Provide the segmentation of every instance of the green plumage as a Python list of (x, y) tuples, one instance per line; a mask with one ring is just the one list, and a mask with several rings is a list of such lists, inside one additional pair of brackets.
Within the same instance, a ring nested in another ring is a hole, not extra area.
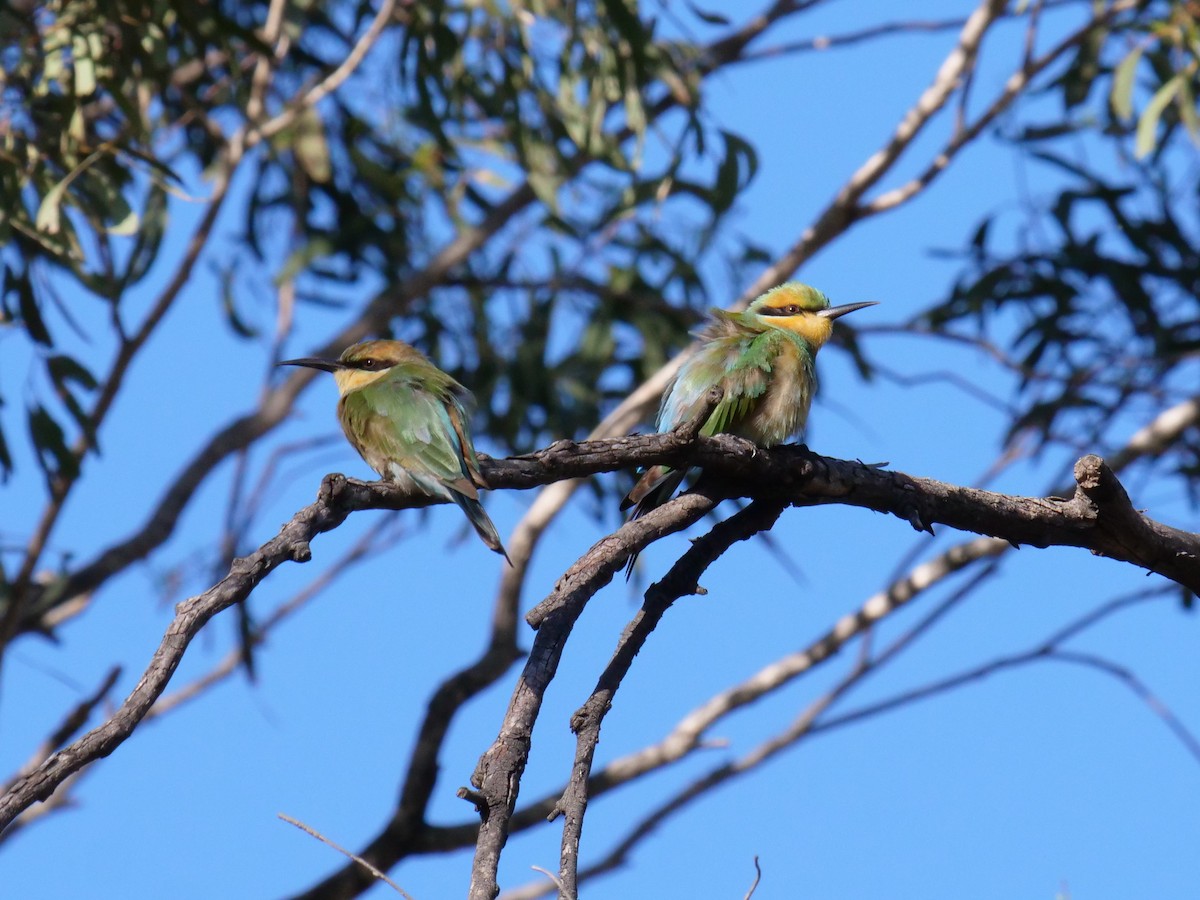
[(382, 340), (362, 342), (347, 349), (337, 360), (309, 358), (281, 362), (332, 371), (339, 387), (338, 419), (349, 442), (381, 477), (408, 488), (454, 502), (463, 510), (480, 537), (492, 549), (508, 558), (495, 527), (479, 501), (478, 487), (487, 488), (469, 433), (469, 417), (474, 403), (469, 391), (408, 344), (399, 341)]
[(765, 323), (752, 312), (734, 313), (713, 309), (711, 325), (701, 333), (702, 347), (682, 368), (664, 396), (658, 419), (658, 430), (668, 430), (690, 419), (701, 407), (711, 387), (720, 386), (723, 397), (702, 428), (701, 434), (734, 433), (767, 447), (781, 442), (803, 430), (816, 384), (814, 361), (816, 349), (800, 336)]
[[(701, 414), (711, 388), (719, 387), (722, 397), (699, 430), (704, 437), (729, 432), (768, 448), (803, 433), (817, 384), (815, 357), (832, 332), (833, 318), (874, 303), (861, 303), (832, 307), (825, 295), (806, 285), (789, 282), (759, 296), (743, 313), (713, 309), (708, 324), (698, 336), (701, 346), (682, 366), (664, 394), (656, 424), (658, 432), (669, 431)], [(645, 471), (623, 502), (621, 509), (634, 508), (633, 519), (670, 500), (686, 473), (660, 465)], [(635, 553), (629, 561), (629, 572), (637, 558)]]
[(396, 365), (369, 386), (347, 392), (339, 402), (339, 419), (347, 437), (371, 467), (384, 477), (400, 481), (409, 476), (428, 492), (438, 493), (438, 486), (449, 486), (477, 500), (478, 463), (473, 446), (461, 435), (462, 423), (468, 421), (470, 398), (463, 387), (432, 365)]

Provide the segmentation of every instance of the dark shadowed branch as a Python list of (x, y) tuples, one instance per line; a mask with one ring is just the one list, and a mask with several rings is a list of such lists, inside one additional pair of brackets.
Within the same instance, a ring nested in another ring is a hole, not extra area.
[(593, 761), (604, 717), (611, 708), (615, 694), (637, 655), (665, 613), (678, 598), (704, 593), (698, 582), (704, 571), (732, 545), (772, 528), (786, 505), (777, 502), (757, 500), (695, 541), (662, 580), (647, 589), (642, 607), (623, 632), (611, 660), (602, 673), (593, 692), (572, 718), (571, 727), (577, 738), (576, 752), (568, 784), (551, 817), (562, 815), (564, 820), (559, 873), (560, 895), (570, 898), (578, 896), (578, 867), (580, 838), (588, 800)]
[[(984, 0), (962, 22), (957, 42), (944, 59), (930, 83), (901, 118), (888, 138), (854, 170), (830, 200), (783, 253), (771, 262), (728, 308), (743, 309), (755, 296), (792, 276), (804, 263), (862, 219), (899, 208), (922, 193), (945, 171), (955, 157), (975, 140), (985, 126), (1010, 107), (1034, 77), (1065, 57), (1134, 4), (1129, 0), (1093, 10), (1092, 17), (1035, 60), (1023, 59), (970, 126), (958, 126), (943, 147), (931, 154), (920, 177), (868, 201), (863, 198), (887, 177), (928, 124), (942, 113), (967, 82), (989, 29), (1007, 14), (1007, 3)], [(557, 482), (541, 492), (506, 543), (515, 568), (501, 579), (501, 601), (516, 605), (535, 545), (581, 483), (578, 479)], [(695, 347), (689, 347), (673, 358), (628, 395), (588, 436), (594, 440), (625, 434), (647, 418), (669, 382)], [(750, 25), (710, 48), (710, 57), (734, 61), (772, 20), (805, 6), (781, 1)]]
[(683, 495), (625, 525), (596, 544), (563, 574), (553, 592), (528, 616), (536, 619), (538, 632), (495, 742), (482, 756), (471, 779), (476, 790), (463, 789), (459, 795), (474, 802), (482, 819), (476, 846), (469, 896), (474, 900), (492, 900), (498, 891), (497, 872), (501, 852), (506, 842), (532, 740), (532, 733), (545, 691), (556, 672), (566, 641), (589, 599), (621, 569), (631, 554), (643, 549), (654, 538), (686, 528), (711, 512), (724, 496), (696, 490)]
[[(1117, 597), (1082, 615), (1031, 648), (1001, 657), (893, 696), (843, 712), (835, 712), (837, 705), (859, 684), (927, 632), (953, 606), (967, 597), (986, 572), (979, 572), (868, 663), (857, 662), (836, 685), (812, 702), (784, 731), (770, 737), (739, 758), (717, 765), (646, 814), (605, 855), (579, 870), (579, 881), (595, 878), (625, 865), (634, 849), (659, 826), (719, 786), (754, 771), (782, 751), (816, 735), (900, 709), (910, 705), (979, 682), (992, 675), (1041, 662), (1062, 662), (1082, 666), (1114, 678), (1141, 700), (1152, 714), (1159, 718), (1191, 755), (1200, 761), (1200, 741), (1172, 711), (1130, 670), (1104, 658), (1067, 649), (1067, 642), (1129, 608), (1149, 602), (1160, 602), (1174, 593), (1164, 586)], [(763, 682), (773, 682), (773, 690), (782, 684), (775, 672), (782, 660), (721, 695), (750, 694), (753, 700), (763, 696)], [(705, 730), (718, 721), (705, 708), (725, 706), (718, 697), (684, 717), (673, 733), (696, 733), (689, 720), (705, 722)], [(500, 900), (532, 900), (554, 893), (554, 886), (542, 880), (505, 892)], [(843, 628), (839, 626), (794, 657), (812, 660), (829, 660), (828, 648), (845, 644), (832, 636)], [(858, 616), (862, 617), (873, 602), (869, 600)], [(649, 750), (667, 747), (670, 738)]]
[[(678, 432), (582, 443), (560, 442), (527, 457), (485, 461), (484, 471), (493, 487), (518, 489), (640, 465), (702, 466), (719, 479), (723, 493), (685, 495), (662, 509), (667, 512), (628, 523), (598, 544), (565, 575), (558, 589), (529, 614), (531, 623), (542, 629), (554, 617), (553, 637), (546, 639), (539, 677), (552, 672), (563, 642), (583, 605), (633, 553), (657, 537), (680, 529), (703, 515), (725, 496), (766, 496), (798, 505), (839, 503), (893, 514), (920, 529), (940, 523), (968, 531), (991, 535), (1014, 544), (1076, 546), (1162, 574), (1195, 592), (1200, 588), (1200, 536), (1162, 525), (1134, 510), (1118, 480), (1097, 456), (1083, 457), (1075, 467), (1079, 486), (1072, 498), (1017, 497), (910, 476), (859, 463), (818, 456), (801, 447), (788, 446), (765, 450), (728, 436), (689, 440)], [(50, 795), (69, 774), (112, 751), (132, 732), (165, 687), (192, 638), (213, 615), (244, 599), (262, 579), (286, 560), (305, 561), (311, 557), (310, 540), (340, 524), (351, 512), (364, 509), (396, 509), (430, 504), (430, 498), (412, 496), (384, 482), (365, 483), (329, 475), (316, 502), (298, 513), (275, 537), (253, 553), (234, 562), (227, 577), (207, 591), (183, 603), (139, 685), (110, 720), (51, 757), (0, 797), (0, 827), (7, 825), (23, 808)], [(516, 795), (507, 789), (485, 796), (510, 811)], [(535, 713), (541, 694), (531, 690), (524, 714)]]

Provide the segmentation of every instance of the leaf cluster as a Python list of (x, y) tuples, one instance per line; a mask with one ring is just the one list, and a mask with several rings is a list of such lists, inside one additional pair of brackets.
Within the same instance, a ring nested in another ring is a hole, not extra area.
[[(992, 217), (980, 224), (966, 253), (968, 264), (947, 298), (925, 314), (924, 325), (934, 331), (958, 331), (962, 326), (1003, 346), (1015, 375), (1015, 410), (1008, 430), (1007, 441), (1032, 438), (1036, 450), (1055, 444), (1075, 450), (1116, 442), (1122, 429), (1194, 394), (1200, 377), (1200, 225), (1194, 214), (1199, 194), (1194, 184), (1184, 189), (1148, 172), (1130, 183), (1113, 183), (1044, 150), (1037, 157), (1073, 171), (1076, 184), (1061, 191), (1046, 207), (1036, 208), (1017, 235), (999, 234)], [(1200, 435), (1188, 433), (1172, 449), (1173, 468), (1194, 487), (1200, 471)]]
[[(948, 297), (926, 313), (923, 325), (935, 331), (965, 326), (999, 344), (1015, 374), (1015, 404), (1007, 441), (1031, 439), (1035, 450), (1058, 444), (1076, 450), (1115, 441), (1121, 429), (1194, 394), (1200, 373), (1200, 227), (1194, 166), (1175, 164), (1173, 154), (1194, 155), (1197, 61), (1200, 57), (1195, 4), (1170, 2), (1142, 4), (1084, 42), (1048, 90), (1059, 95), (1064, 117), (1052, 125), (1023, 125), (1008, 138), (1036, 165), (1049, 166), (1064, 176), (1062, 187), (1049, 198), (1032, 201), (1017, 228), (1001, 228), (995, 215), (983, 219), (962, 255), (967, 263)], [(1170, 449), (1170, 464), (1195, 499), (1200, 466), (1200, 435), (1188, 432)], [(1106, 174), (1079, 153), (1077, 138), (1090, 132), (1106, 133), (1122, 158), (1125, 175)], [(1149, 98), (1132, 124), (1140, 97)]]
[[(236, 336), (263, 341), (276, 304), (264, 300), (263, 269), (302, 303), (356, 311), (369, 294), (389, 300), (394, 331), (428, 351), (484, 401), (479, 425), (505, 451), (528, 449), (551, 438), (585, 434), (614, 402), (685, 342), (699, 310), (723, 298), (712, 282), (762, 260), (762, 251), (725, 234), (724, 220), (758, 168), (754, 150), (746, 140), (708, 124), (700, 106), (704, 55), (698, 46), (663, 37), (624, 1), (580, 4), (437, 2), (399, 6), (348, 90), (334, 91), (266, 135), (245, 158), (249, 174), (234, 201), (242, 228), (209, 263), (219, 287), (215, 300)], [(84, 400), (97, 379), (62, 375), (99, 370), (95, 360), (71, 357), (62, 345), (83, 304), (102, 303), (118, 347), (128, 338), (127, 314), (153, 264), (177, 256), (177, 244), (164, 240), (173, 209), (196, 200), (198, 172), (219, 179), (232, 153), (231, 134), (286, 112), (345, 60), (375, 11), (370, 3), (288, 4), (277, 45), (263, 39), (267, 3), (171, 4), (154, 0), (65, 0), (33, 10), (9, 9), (0, 14), (6, 96), (13, 113), (0, 150), (13, 166), (0, 166), (1, 318), (34, 346), (43, 394), (29, 402), (28, 430), (49, 477), (73, 477), (81, 460), (72, 439), (95, 431)], [(503, 234), (451, 275), (409, 297), (408, 282), (448, 241), (506, 213), (504, 203), (525, 189), (538, 200), (507, 220)], [(7, 474), (13, 463), (0, 428), (0, 468)]]

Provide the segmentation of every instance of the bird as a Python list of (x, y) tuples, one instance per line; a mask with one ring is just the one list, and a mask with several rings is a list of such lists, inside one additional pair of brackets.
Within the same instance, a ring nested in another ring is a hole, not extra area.
[(337, 359), (307, 357), (281, 361), (277, 365), (302, 366), (332, 373), (340, 395), (336, 411), (345, 436), (369, 466), (385, 480), (459, 505), (485, 545), (511, 562), (493, 523), (480, 502), (478, 489), (490, 487), (482, 475), (469, 430), (469, 418), (475, 402), (470, 392), (413, 346), (398, 340), (367, 340), (348, 347)]
[[(871, 301), (832, 306), (826, 295), (811, 286), (789, 281), (759, 295), (742, 313), (713, 308), (706, 326), (696, 335), (702, 345), (680, 368), (664, 392), (656, 422), (657, 432), (670, 431), (701, 413), (711, 388), (720, 388), (721, 398), (698, 432), (703, 436), (732, 433), (765, 448), (778, 445), (804, 432), (811, 402), (817, 388), (815, 356), (831, 335), (835, 318), (878, 303)], [(633, 508), (630, 521), (669, 501), (688, 472), (657, 464), (645, 470), (621, 504), (621, 511)], [(638, 555), (633, 553), (626, 566), (627, 580)]]

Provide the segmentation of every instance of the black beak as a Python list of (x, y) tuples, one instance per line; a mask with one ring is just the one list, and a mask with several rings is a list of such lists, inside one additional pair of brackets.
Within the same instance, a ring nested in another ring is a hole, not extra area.
[(840, 305), (817, 311), (817, 315), (831, 319), (835, 319), (848, 313), (864, 308), (880, 304), (876, 301), (867, 301)]
[(297, 358), (289, 360), (281, 361), (276, 365), (283, 366), (287, 365), (296, 366), (300, 366), (318, 369), (328, 372), (333, 372), (347, 367), (339, 360), (319, 358)]

